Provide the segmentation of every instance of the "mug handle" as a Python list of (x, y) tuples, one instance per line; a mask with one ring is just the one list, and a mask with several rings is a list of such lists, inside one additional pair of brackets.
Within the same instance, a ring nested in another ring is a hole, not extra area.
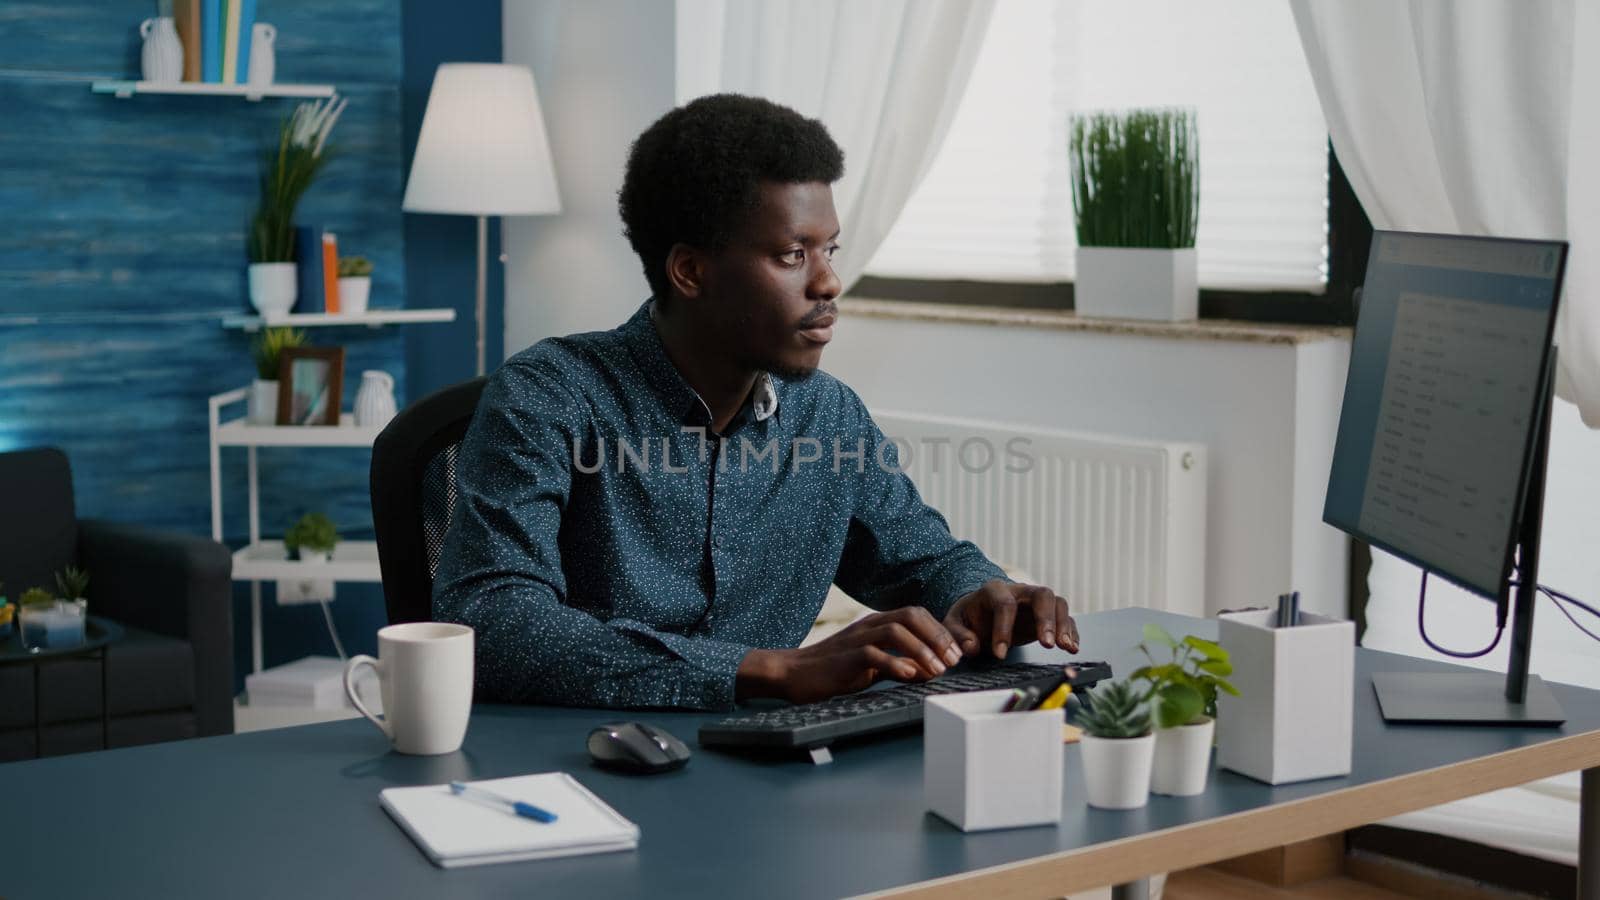
[(352, 657), (347, 664), (344, 675), (344, 684), (347, 695), (353, 705), (370, 721), (375, 725), (392, 741), (394, 737), (392, 727), (385, 720), (377, 717), (362, 703), (354, 684), (354, 677), (358, 669), (364, 665), (371, 666), (381, 679), (384, 675), (380, 660), (363, 654)]

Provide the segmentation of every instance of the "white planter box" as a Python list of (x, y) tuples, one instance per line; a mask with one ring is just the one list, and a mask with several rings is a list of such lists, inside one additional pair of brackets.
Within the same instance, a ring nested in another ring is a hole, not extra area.
[(1079, 247), (1076, 251), (1076, 270), (1074, 290), (1075, 311), (1081, 316), (1166, 321), (1187, 321), (1196, 319), (1198, 314), (1197, 261), (1195, 248), (1165, 249), (1104, 247)]
[(1062, 817), (1062, 736), (1063, 714), (1061, 709), (1014, 713), (999, 712), (1011, 693), (1010, 689), (926, 698), (924, 709), (924, 736), (925, 798), (930, 810), (964, 831), (970, 831), (1055, 823)]
[(1274, 628), (1275, 610), (1261, 610), (1219, 615), (1219, 643), (1230, 652), (1234, 671), (1229, 680), (1241, 691), (1240, 698), (1223, 693), (1218, 696), (1218, 765), (1272, 785), (1347, 774), (1351, 771), (1352, 749), (1355, 623), (1301, 612), (1299, 626)]

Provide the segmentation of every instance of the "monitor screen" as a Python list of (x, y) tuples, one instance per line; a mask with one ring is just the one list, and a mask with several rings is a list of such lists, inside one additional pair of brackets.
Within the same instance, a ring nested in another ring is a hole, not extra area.
[(1502, 597), (1508, 575), (1536, 425), (1566, 249), (1566, 243), (1377, 231), (1374, 236), (1358, 317), (1324, 510), (1324, 521), (1485, 597)]

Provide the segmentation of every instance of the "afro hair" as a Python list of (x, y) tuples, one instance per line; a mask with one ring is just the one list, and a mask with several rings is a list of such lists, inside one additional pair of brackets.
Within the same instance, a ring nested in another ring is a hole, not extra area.
[(665, 114), (640, 135), (631, 147), (618, 203), (625, 235), (640, 258), (652, 293), (664, 302), (670, 294), (665, 267), (672, 246), (681, 242), (713, 253), (722, 250), (758, 204), (760, 183), (835, 183), (844, 173), (843, 152), (820, 122), (765, 99), (734, 94), (719, 94), (702, 97)]

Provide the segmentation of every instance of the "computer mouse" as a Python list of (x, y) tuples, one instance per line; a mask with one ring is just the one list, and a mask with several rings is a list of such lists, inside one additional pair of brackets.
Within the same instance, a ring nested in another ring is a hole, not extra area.
[(587, 740), (587, 748), (594, 761), (601, 766), (631, 773), (651, 774), (669, 771), (680, 768), (686, 764), (691, 754), (687, 746), (680, 740), (664, 730), (642, 722), (618, 722), (603, 725), (591, 731)]

